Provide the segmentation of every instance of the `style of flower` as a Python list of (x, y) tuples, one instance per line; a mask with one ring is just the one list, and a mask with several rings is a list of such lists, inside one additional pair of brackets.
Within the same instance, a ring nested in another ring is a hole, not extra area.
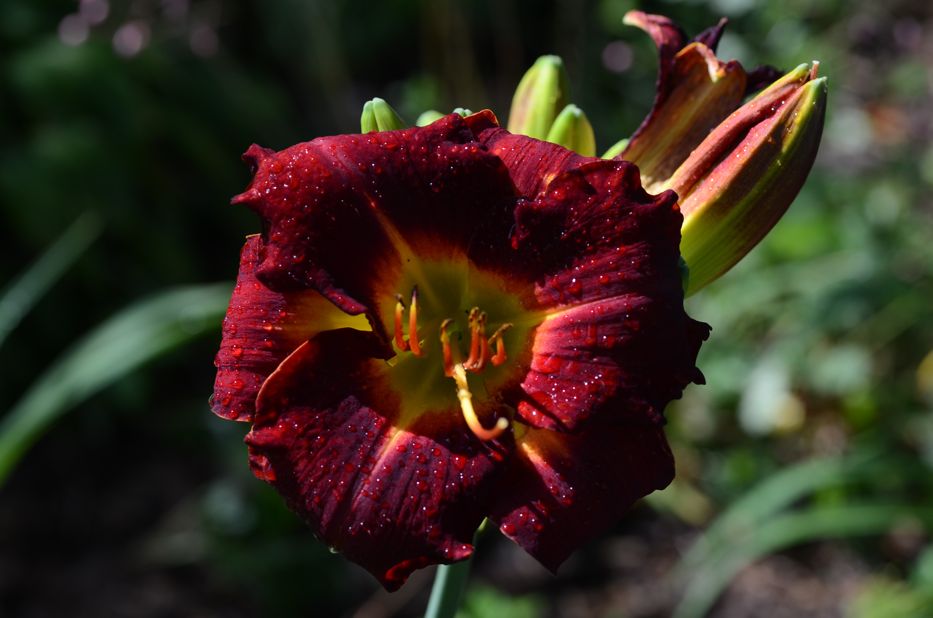
[(694, 359), (709, 328), (685, 316), (678, 258), (681, 218), (673, 192), (650, 196), (641, 188), (637, 169), (629, 163), (582, 157), (555, 145), (505, 132), (488, 111), (465, 118), (453, 114), (421, 129), (320, 138), (276, 153), (253, 145), (244, 157), (256, 172), (249, 189), (232, 200), (255, 210), (263, 221), (263, 234), (247, 238), (218, 356), (213, 411), (226, 418), (253, 422), (246, 440), (254, 473), (275, 486), (322, 540), (374, 574), (388, 589), (398, 588), (415, 568), (465, 559), (472, 553), (471, 538), (484, 517), (552, 570), (572, 551), (614, 523), (638, 498), (671, 482), (674, 464), (662, 430), (664, 408), (690, 381), (702, 381)]

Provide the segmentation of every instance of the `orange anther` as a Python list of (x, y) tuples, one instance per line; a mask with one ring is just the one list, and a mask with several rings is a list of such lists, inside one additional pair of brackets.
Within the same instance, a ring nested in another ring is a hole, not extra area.
[(412, 290), (409, 317), (409, 335), (408, 342), (411, 352), (419, 357), (424, 356), (420, 343), (417, 330), (417, 309), (418, 289), (416, 285)]
[(440, 338), (442, 346), (443, 364), (444, 372), (446, 377), (453, 377), (453, 365), (452, 351), (450, 343), (450, 338), (446, 328), (454, 321), (451, 319), (445, 319), (440, 326)]
[(402, 318), (404, 310), (404, 304), (401, 295), (397, 294), (396, 297), (397, 302), (395, 307), (394, 322), (394, 341), (397, 348), (401, 351), (405, 351), (409, 350), (409, 345), (404, 339), (402, 327)]
[(464, 363), (465, 369), (472, 372), (477, 373), (483, 370), (489, 360), (490, 354), (490, 350), (488, 342), (485, 335), (485, 330), (487, 317), (485, 313), (481, 313), (475, 321), (474, 326), (471, 330), (471, 356), (476, 348), (475, 360), (470, 364)]
[(463, 364), (465, 369), (472, 372), (479, 371), (485, 364), (482, 358), (482, 343), (485, 338), (485, 334), (486, 314), (481, 312), (476, 306), (470, 310), (468, 320), (471, 337), (469, 355)]
[(512, 327), (512, 323), (506, 323), (499, 327), (489, 339), (487, 343), (490, 347), (495, 341), (496, 351), (490, 360), (494, 366), (498, 366), (502, 364), (507, 360), (507, 356), (503, 337), (503, 333), (507, 330)]

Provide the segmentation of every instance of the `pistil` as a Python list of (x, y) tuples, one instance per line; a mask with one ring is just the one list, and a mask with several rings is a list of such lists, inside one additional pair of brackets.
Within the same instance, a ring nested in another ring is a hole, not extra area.
[(487, 429), (480, 423), (472, 403), (472, 395), (469, 389), (466, 373), (463, 363), (456, 363), (452, 369), (452, 375), (457, 387), (457, 395), (465, 421), (470, 429), (480, 440), (487, 441), (499, 437), (509, 426), (509, 419), (499, 416), (493, 428)]

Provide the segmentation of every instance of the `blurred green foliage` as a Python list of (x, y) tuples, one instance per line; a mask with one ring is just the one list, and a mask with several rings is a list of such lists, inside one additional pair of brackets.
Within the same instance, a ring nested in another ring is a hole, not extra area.
[[(729, 15), (720, 55), (787, 68), (817, 57), (831, 87), (823, 147), (812, 176), (785, 219), (739, 267), (690, 301), (689, 312), (715, 328), (698, 361), (709, 380), (671, 407), (669, 432), (678, 460), (678, 481), (649, 502), (681, 531), (706, 530), (679, 565), (651, 565), (671, 583), (659, 614), (724, 612), (740, 588), (720, 598), (733, 576), (760, 558), (803, 544), (844, 543), (865, 573), (854, 590), (835, 589), (829, 606), (854, 616), (929, 616), (933, 587), (930, 532), (933, 503), (933, 199), (933, 119), (933, 14), (924, 0), (886, 2), (712, 0), (548, 2), (521, 0), (347, 2), (176, 0), (127, 2), (6, 0), (0, 25), (0, 211), (6, 235), (0, 278), (5, 291), (82, 216), (101, 223), (99, 239), (76, 244), (37, 278), (8, 323), (0, 398), (6, 428), (40, 378), (69, 389), (55, 367), (104, 368), (106, 381), (77, 381), (80, 397), (65, 396), (58, 410), (73, 409), (24, 457), (0, 492), (0, 572), (0, 614), (100, 614), (131, 606), (137, 615), (193, 614), (417, 615), (424, 607), (427, 579), (415, 579), (397, 596), (381, 595), (367, 575), (317, 544), (275, 495), (246, 470), (241, 427), (212, 419), (206, 405), (218, 332), (200, 321), (217, 312), (223, 293), (210, 286), (190, 311), (156, 304), (175, 286), (233, 279), (241, 238), (257, 229), (254, 216), (226, 204), (249, 180), (237, 156), (253, 141), (276, 149), (320, 135), (356, 131), (363, 101), (384, 96), (409, 120), (428, 109), (493, 108), (503, 121), (518, 78), (540, 54), (557, 53), (566, 63), (575, 99), (595, 127), (598, 152), (631, 133), (651, 104), (656, 65), (651, 40), (620, 22), (631, 7), (668, 14), (693, 33)], [(558, 616), (587, 589), (594, 615), (652, 615), (625, 605), (610, 567), (582, 583), (572, 563), (558, 579), (529, 579), (499, 585), (481, 555), (462, 615)], [(147, 344), (164, 338), (165, 330), (189, 343), (173, 352)], [(114, 347), (86, 347), (101, 333), (114, 333)], [(128, 370), (167, 352), (143, 371)]]

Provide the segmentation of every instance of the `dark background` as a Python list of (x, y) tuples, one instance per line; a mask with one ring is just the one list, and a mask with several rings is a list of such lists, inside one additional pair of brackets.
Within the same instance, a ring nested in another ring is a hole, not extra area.
[(668, 412), (679, 478), (600, 540), (582, 549), (553, 577), (494, 533), (482, 540), (463, 616), (669, 616), (799, 616), (908, 617), (933, 615), (933, 416), (933, 129), (933, 16), (926, 0), (645, 2), (439, 1), (65, 1), (5, 0), (0, 16), (0, 212), (4, 244), (0, 275), (0, 616), (415, 616), (424, 610), (431, 572), (418, 575), (396, 595), (386, 595), (366, 573), (320, 545), (268, 487), (248, 474), (241, 426), (215, 418), (207, 408), (220, 323), (244, 235), (259, 229), (251, 213), (227, 203), (249, 180), (239, 156), (251, 142), (278, 149), (320, 135), (358, 131), (361, 105), (375, 95), (388, 99), (410, 123), (425, 109), (493, 108), (504, 123), (513, 87), (538, 54), (558, 53), (569, 68), (573, 100), (588, 113), (601, 151), (633, 131), (651, 104), (657, 61), (649, 38), (620, 22), (630, 7), (669, 14), (693, 34), (727, 14), (731, 21), (720, 56), (788, 68), (817, 58), (829, 79), (830, 100), (823, 146), (809, 182), (779, 227), (738, 268), (688, 301), (690, 313), (715, 328), (698, 361), (710, 384), (692, 388)]

